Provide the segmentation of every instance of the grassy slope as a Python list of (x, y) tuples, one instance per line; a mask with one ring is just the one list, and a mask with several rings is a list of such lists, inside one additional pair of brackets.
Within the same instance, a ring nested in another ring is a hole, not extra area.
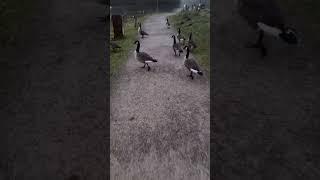
[[(170, 17), (169, 18), (170, 22), (176, 27), (174, 28), (181, 28), (181, 32), (185, 38), (188, 38), (190, 32), (194, 33), (192, 37), (198, 47), (192, 52), (198, 61), (199, 63), (205, 70), (210, 71), (210, 13), (207, 11), (201, 11), (200, 13), (190, 12), (180, 12), (177, 14)], [(186, 18), (190, 18), (192, 20), (187, 21)]]
[(26, 18), (31, 15), (33, 6), (35, 1), (33, 0), (29, 1), (25, 0), (0, 0), (0, 45), (1, 43), (5, 45), (11, 43), (15, 41), (17, 35), (24, 25), (25, 21), (25, 17)]
[[(124, 38), (120, 40), (115, 41), (120, 47), (121, 45), (121, 49), (113, 51), (110, 48), (110, 68), (111, 74), (110, 72), (111, 77), (115, 76), (119, 70), (121, 66), (125, 63), (129, 55), (129, 51), (134, 47), (133, 44), (137, 37), (137, 28), (134, 27), (134, 22), (133, 18), (128, 18), (127, 22), (125, 23), (124, 24)], [(113, 33), (112, 24), (110, 24), (110, 39), (114, 38), (113, 37)], [(147, 17), (145, 16), (138, 18), (137, 22), (142, 22)]]

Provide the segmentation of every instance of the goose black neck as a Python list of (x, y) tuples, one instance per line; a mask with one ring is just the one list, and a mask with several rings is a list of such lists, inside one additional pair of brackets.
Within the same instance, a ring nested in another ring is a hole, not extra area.
[(189, 48), (185, 49), (187, 50), (186, 57), (187, 60), (189, 57)]
[(137, 42), (136, 52), (139, 52), (140, 48), (140, 42)]
[(189, 38), (190, 41), (192, 37), (192, 33), (190, 33)]
[(178, 30), (178, 34), (182, 33), (181, 32), (180, 27)]
[(177, 37), (173, 36), (173, 41), (175, 45), (176, 43), (176, 38)]

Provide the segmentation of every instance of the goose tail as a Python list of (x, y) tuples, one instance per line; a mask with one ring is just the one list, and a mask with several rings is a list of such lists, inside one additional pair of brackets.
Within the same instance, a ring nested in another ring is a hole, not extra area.
[(159, 62), (155, 59), (151, 60), (154, 62)]
[(196, 73), (197, 73), (197, 74), (202, 76), (203, 74), (204, 73), (198, 70), (192, 69), (191, 70), (190, 68), (191, 72)]

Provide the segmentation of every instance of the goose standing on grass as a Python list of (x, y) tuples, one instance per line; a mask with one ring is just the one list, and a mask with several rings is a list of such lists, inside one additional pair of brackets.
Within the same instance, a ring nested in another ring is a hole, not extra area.
[(146, 64), (148, 68), (148, 71), (150, 71), (150, 67), (148, 63), (155, 62), (157, 62), (157, 60), (152, 57), (148, 54), (144, 52), (140, 52), (140, 43), (138, 40), (133, 43), (137, 45), (136, 47), (136, 51), (135, 49), (134, 54), (135, 59), (144, 64), (145, 65), (141, 68), (145, 68)]
[(170, 25), (169, 20), (170, 19), (166, 18), (166, 23), (168, 30), (170, 27)]
[(191, 50), (197, 47), (197, 46), (193, 40), (192, 39), (192, 31), (189, 35), (189, 36), (188, 40), (187, 45)]
[(185, 39), (181, 34), (181, 30), (179, 27), (178, 30), (177, 38), (180, 44), (184, 44)]
[(177, 55), (176, 52), (177, 50), (178, 52), (179, 57), (182, 52), (183, 54), (183, 48), (182, 50), (181, 44), (180, 44), (176, 42), (176, 38), (175, 35), (172, 35), (173, 41), (173, 45), (172, 45), (174, 53), (175, 53), (175, 57)]
[(140, 24), (139, 22), (138, 34), (142, 36), (140, 37), (144, 38), (145, 35), (149, 35), (149, 34), (142, 30), (141, 22)]
[(246, 20), (251, 27), (255, 29), (259, 32), (259, 36), (256, 42), (247, 46), (247, 47), (252, 48), (256, 48), (260, 49), (262, 57), (267, 56), (267, 50), (264, 45), (263, 42), (264, 35), (267, 34), (274, 36), (280, 39), (289, 44), (298, 44), (298, 38), (294, 29), (286, 26), (284, 22), (284, 18), (276, 4), (273, 0), (236, 0), (236, 5), (238, 13)]
[(189, 58), (189, 55), (190, 51), (188, 46), (183, 47), (187, 50), (184, 62), (185, 67), (190, 71), (190, 75), (186, 75), (192, 79), (194, 78), (193, 75), (193, 73), (195, 73), (202, 76), (203, 74), (204, 73), (200, 70), (199, 66), (195, 60), (191, 58)]

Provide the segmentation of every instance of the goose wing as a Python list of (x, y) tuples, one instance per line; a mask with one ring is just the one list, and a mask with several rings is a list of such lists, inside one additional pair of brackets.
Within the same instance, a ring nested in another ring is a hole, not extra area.
[(185, 38), (180, 34), (177, 34), (177, 37), (178, 41), (182, 41), (180, 40)]
[(141, 35), (149, 35), (149, 34), (142, 30), (140, 31)]
[(144, 31), (142, 31), (140, 32), (144, 35), (150, 35)]
[(194, 59), (189, 59), (185, 60), (185, 65), (188, 69), (192, 69), (198, 71), (200, 71), (199, 65), (197, 63)]
[(192, 40), (188, 42), (188, 45), (194, 47), (192, 48), (196, 48), (198, 46), (194, 43), (196, 42), (193, 42)]
[(175, 48), (181, 52), (183, 51), (182, 47), (180, 43), (176, 43), (174, 46), (175, 46)]
[(156, 60), (148, 54), (144, 52), (139, 52), (138, 55), (138, 57), (145, 61), (152, 60)]

